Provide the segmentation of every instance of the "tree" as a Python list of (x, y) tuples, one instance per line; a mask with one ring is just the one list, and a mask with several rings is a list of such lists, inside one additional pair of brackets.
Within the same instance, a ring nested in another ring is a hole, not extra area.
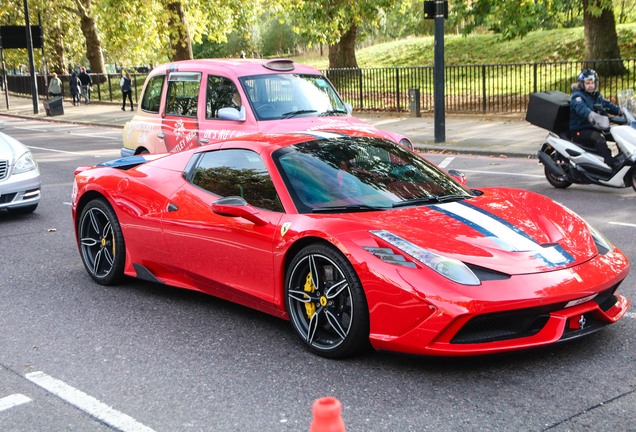
[(380, 11), (390, 7), (396, 0), (369, 0), (363, 1), (331, 0), (324, 2), (320, 1), (300, 0), (291, 6), (292, 18), (295, 23), (295, 31), (313, 41), (317, 43), (329, 43), (329, 68), (358, 68), (355, 52), (356, 39), (359, 35), (358, 30), (363, 23), (367, 26), (377, 26), (380, 18)]
[[(462, 33), (467, 34), (480, 27), (499, 33), (503, 39), (510, 39), (524, 36), (532, 30), (548, 27), (554, 22), (547, 22), (545, 18), (558, 10), (572, 11), (570, 0), (539, 0), (532, 2), (521, 0), (461, 0), (454, 4), (451, 10), (452, 22), (458, 25), (462, 24)], [(620, 59), (620, 52), (613, 9), (612, 0), (583, 0), (583, 20), (585, 39), (584, 63), (589, 64), (596, 60)], [(598, 65), (600, 73), (604, 75), (615, 75), (624, 73), (625, 69), (621, 62), (609, 62)]]
[[(613, 9), (611, 2), (600, 3), (601, 0), (583, 0), (584, 18), (585, 64), (593, 63), (594, 60), (607, 59), (620, 59), (621, 57)], [(621, 75), (626, 72), (625, 67), (622, 62), (604, 62), (594, 66), (601, 75), (612, 76)]]

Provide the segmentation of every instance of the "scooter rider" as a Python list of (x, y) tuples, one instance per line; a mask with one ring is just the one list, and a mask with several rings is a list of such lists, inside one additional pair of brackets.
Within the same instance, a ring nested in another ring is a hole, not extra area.
[(595, 148), (596, 152), (603, 157), (606, 164), (613, 168), (620, 163), (612, 157), (613, 156), (601, 131), (609, 129), (609, 118), (594, 111), (595, 105), (600, 106), (610, 114), (619, 115), (621, 112), (619, 107), (603, 98), (599, 91), (599, 81), (597, 73), (591, 69), (584, 69), (579, 75), (577, 81), (572, 87), (573, 91), (570, 104), (570, 121), (569, 125), (570, 133), (573, 142)]

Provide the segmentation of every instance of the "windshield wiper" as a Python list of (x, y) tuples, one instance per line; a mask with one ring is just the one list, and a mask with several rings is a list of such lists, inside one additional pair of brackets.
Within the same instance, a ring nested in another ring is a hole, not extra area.
[(441, 196), (433, 195), (428, 197), (411, 199), (393, 203), (392, 206), (393, 208), (424, 204), (433, 204), (442, 203), (460, 200), (467, 199), (471, 197), (470, 195), (445, 195)]
[(285, 113), (281, 115), (281, 118), (286, 119), (294, 117), (298, 115), (299, 115), (318, 112), (315, 110), (296, 110), (298, 111), (293, 111)]
[(312, 209), (312, 213), (329, 213), (352, 212), (380, 211), (388, 209), (386, 207), (378, 207), (360, 204), (355, 205), (337, 206), (329, 206), (314, 208)]
[(320, 113), (319, 116), (323, 116), (342, 115), (346, 115), (349, 113), (348, 112), (344, 110), (340, 110), (336, 109), (337, 110), (328, 110)]

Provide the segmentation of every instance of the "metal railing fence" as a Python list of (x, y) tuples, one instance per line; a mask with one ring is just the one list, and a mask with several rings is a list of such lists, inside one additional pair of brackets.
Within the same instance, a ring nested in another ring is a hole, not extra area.
[[(122, 95), (120, 84), (121, 74), (90, 74), (92, 81), (90, 99), (105, 102), (122, 102)], [(31, 77), (26, 75), (7, 75), (7, 87), (12, 93), (20, 95), (31, 95)], [(135, 103), (138, 101), (147, 74), (131, 73), (132, 83), (132, 96)], [(42, 75), (37, 75), (37, 87), (39, 96), (46, 97), (48, 93), (47, 84), (52, 79), (50, 75), (46, 77)], [(71, 98), (70, 88), (69, 83), (70, 79), (70, 75), (58, 75), (62, 82), (62, 94), (64, 98)]]
[[(583, 67), (599, 69), (611, 62), (621, 62), (627, 72), (621, 76), (600, 77), (600, 89), (605, 97), (614, 100), (619, 89), (636, 88), (636, 58), (587, 62), (555, 62), (445, 66), (445, 111), (451, 113), (522, 113), (526, 111), (530, 93), (554, 90), (570, 93), (572, 84)], [(434, 90), (433, 66), (339, 69), (327, 69), (322, 71), (331, 81), (345, 101), (350, 102), (356, 111), (390, 111), (405, 112), (412, 111), (413, 102), (409, 97), (409, 90), (417, 89), (419, 93), (419, 109), (423, 112), (434, 111)], [(120, 102), (122, 98), (119, 82), (121, 74), (91, 74), (93, 85), (91, 99), (101, 101)], [(30, 76), (9, 75), (8, 80), (9, 90), (18, 94), (31, 95)], [(133, 101), (138, 101), (147, 74), (133, 74)], [(61, 76), (64, 97), (70, 98), (68, 75)], [(43, 76), (38, 76), (38, 93), (43, 97), (47, 92)]]
[[(558, 90), (569, 94), (573, 83), (583, 67), (590, 68), (602, 68), (604, 63), (622, 62), (626, 70), (624, 76), (600, 77), (600, 90), (606, 98), (614, 99), (618, 90), (636, 87), (636, 59), (621, 59), (617, 60), (602, 60), (591, 62), (556, 62), (509, 64), (494, 64), (445, 66), (445, 111), (453, 113), (521, 113), (526, 111), (530, 93), (541, 91)], [(332, 82), (344, 100), (352, 104), (354, 110), (403, 111), (410, 111), (409, 89), (418, 89), (420, 97), (420, 110), (425, 112), (434, 110), (434, 85), (433, 66), (339, 69), (327, 69), (322, 71)]]

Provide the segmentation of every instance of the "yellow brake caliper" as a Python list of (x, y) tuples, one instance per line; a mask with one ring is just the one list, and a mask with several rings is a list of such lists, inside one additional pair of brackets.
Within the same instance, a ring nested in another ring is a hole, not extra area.
[[(311, 273), (308, 273), (304, 287), (304, 291), (307, 292), (313, 293), (317, 290), (316, 289), (313, 283)], [(310, 318), (315, 314), (316, 310), (316, 305), (312, 302), (308, 302), (310, 303), (305, 303), (305, 307), (308, 318)]]

